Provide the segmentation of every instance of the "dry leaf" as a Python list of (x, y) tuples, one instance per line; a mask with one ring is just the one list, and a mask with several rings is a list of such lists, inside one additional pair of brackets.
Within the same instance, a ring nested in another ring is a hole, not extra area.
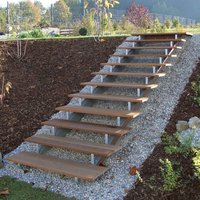
[(134, 167), (130, 167), (129, 171), (130, 175), (135, 176), (133, 175), (137, 175), (138, 169), (135, 165)]

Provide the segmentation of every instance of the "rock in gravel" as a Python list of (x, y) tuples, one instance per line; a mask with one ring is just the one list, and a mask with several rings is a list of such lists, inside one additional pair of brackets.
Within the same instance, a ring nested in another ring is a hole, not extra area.
[(187, 130), (189, 127), (189, 125), (187, 121), (178, 121), (176, 125), (177, 132), (178, 130), (179, 132), (182, 131)]
[(189, 122), (189, 127), (193, 129), (197, 129), (200, 128), (200, 119), (198, 117), (194, 117), (190, 119)]
[(4, 167), (3, 160), (3, 156), (1, 152), (0, 153), (0, 169)]

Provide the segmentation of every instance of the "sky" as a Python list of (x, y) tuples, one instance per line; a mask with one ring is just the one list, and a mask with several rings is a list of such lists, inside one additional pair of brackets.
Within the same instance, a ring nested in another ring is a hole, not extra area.
[[(3, 7), (1, 6), (5, 7), (7, 3), (7, 1), (14, 3), (17, 3), (22, 0), (0, 0), (0, 7)], [(45, 7), (49, 7), (51, 4), (56, 2), (56, 0), (39, 0), (41, 3), (42, 1), (42, 3)], [(33, 2), (35, 1), (33, 0), (32, 0)]]

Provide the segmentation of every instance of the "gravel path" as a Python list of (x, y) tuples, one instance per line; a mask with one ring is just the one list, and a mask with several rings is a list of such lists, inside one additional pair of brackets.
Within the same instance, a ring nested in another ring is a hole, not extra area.
[[(185, 44), (185, 48), (180, 53), (179, 57), (170, 61), (176, 65), (166, 68), (167, 76), (158, 80), (159, 88), (151, 92), (149, 101), (142, 106), (142, 115), (133, 121), (130, 125), (134, 128), (130, 133), (121, 139), (120, 143), (123, 147), (122, 150), (107, 160), (107, 163), (110, 168), (104, 175), (94, 182), (86, 182), (82, 181), (76, 182), (72, 179), (64, 178), (54, 174), (46, 173), (38, 170), (30, 169), (28, 173), (24, 173), (23, 169), (16, 165), (6, 163), (5, 168), (0, 170), (0, 176), (9, 175), (30, 183), (33, 182), (35, 187), (47, 188), (49, 190), (59, 193), (68, 197), (75, 197), (82, 200), (114, 200), (121, 199), (126, 195), (126, 191), (132, 187), (136, 179), (134, 176), (130, 176), (129, 169), (132, 166), (140, 166), (151, 153), (153, 150), (156, 144), (160, 142), (160, 138), (175, 106), (192, 72), (192, 69), (196, 66), (196, 62), (199, 56), (200, 48), (200, 35), (195, 35), (192, 39)], [(60, 150), (51, 149), (48, 154), (66, 158), (73, 156), (76, 160), (81, 159), (81, 161), (89, 161), (88, 156), (84, 156)], [(14, 151), (7, 155), (6, 157), (21, 151), (37, 151), (37, 145), (26, 143), (24, 143)], [(50, 134), (52, 133), (51, 128), (44, 126), (37, 134), (45, 133)], [(96, 139), (101, 143), (101, 138), (94, 135), (91, 136), (91, 140)], [(52, 117), (56, 118), (60, 117), (64, 118), (64, 113), (59, 113)], [(72, 132), (73, 137), (78, 137), (77, 133)], [(78, 102), (74, 98), (71, 103), (75, 104)], [(100, 78), (98, 76), (92, 81), (96, 81)], [(84, 87), (84, 91), (89, 89), (88, 87)], [(82, 120), (87, 121), (87, 116)], [(112, 57), (110, 61), (116, 61)], [(103, 70), (109, 70), (106, 66)], [(125, 93), (127, 91), (121, 91)]]

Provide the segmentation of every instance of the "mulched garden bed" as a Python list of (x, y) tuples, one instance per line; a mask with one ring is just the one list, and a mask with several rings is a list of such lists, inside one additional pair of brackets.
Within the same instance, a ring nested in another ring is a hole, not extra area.
[[(48, 119), (51, 115), (55, 113), (55, 108), (69, 102), (68, 94), (79, 91), (81, 88), (79, 84), (85, 81), (89, 81), (92, 77), (90, 72), (99, 71), (101, 62), (106, 62), (110, 54), (114, 52), (116, 47), (121, 44), (124, 38), (107, 38), (98, 43), (93, 40), (95, 39), (77, 39), (55, 40), (28, 41), (26, 55), (22, 60), (18, 60), (16, 56), (17, 49), (16, 42), (0, 43), (0, 72), (2, 67), (9, 71), (6, 72), (6, 81), (10, 81), (12, 84), (12, 88), (10, 94), (6, 96), (3, 106), (0, 105), (0, 152), (6, 153), (11, 151), (23, 142), (24, 138), (31, 136), (41, 127), (41, 122)], [(22, 43), (22, 50), (25, 46), (25, 42)]]
[[(129, 191), (127, 195), (124, 199), (127, 200), (155, 200), (195, 200), (200, 199), (200, 180), (194, 176), (194, 169), (192, 163), (193, 152), (187, 156), (183, 154), (174, 154), (170, 155), (165, 152), (164, 148), (165, 144), (162, 142), (161, 144), (157, 145), (150, 157), (144, 162), (140, 170), (140, 174), (144, 182), (137, 182), (135, 188)], [(191, 84), (193, 81), (198, 82), (200, 81), (200, 62), (199, 62), (191, 77), (189, 82), (180, 98), (179, 102), (174, 110), (170, 120), (166, 127), (164, 136), (169, 135), (167, 136), (173, 135), (176, 131), (176, 122), (179, 120), (184, 120), (188, 121), (191, 117), (195, 116), (200, 117), (200, 107), (196, 104), (192, 98), (194, 95)], [(181, 173), (181, 178), (180, 183), (177, 188), (172, 191), (168, 192), (163, 192), (162, 188), (163, 180), (160, 168), (161, 166), (159, 159), (165, 159), (167, 158), (175, 162), (179, 162), (182, 168)]]

